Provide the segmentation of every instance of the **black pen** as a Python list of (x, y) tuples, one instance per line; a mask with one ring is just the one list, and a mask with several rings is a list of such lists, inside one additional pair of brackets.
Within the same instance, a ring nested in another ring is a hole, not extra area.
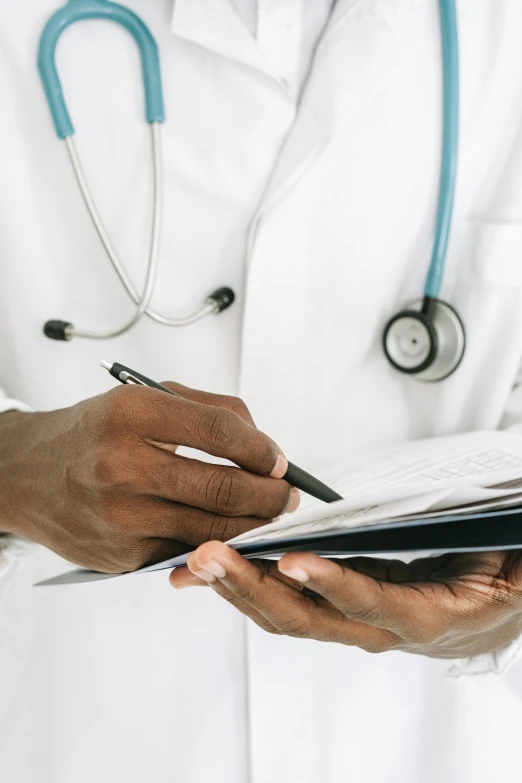
[[(288, 462), (288, 468), (283, 478), (294, 487), (324, 502), (329, 503), (344, 499), (340, 495), (322, 482), (293, 463)], [(112, 363), (102, 360), (101, 365), (118, 381), (125, 384), (132, 383), (157, 389), (178, 397), (183, 396), (135, 371), (118, 363)]]

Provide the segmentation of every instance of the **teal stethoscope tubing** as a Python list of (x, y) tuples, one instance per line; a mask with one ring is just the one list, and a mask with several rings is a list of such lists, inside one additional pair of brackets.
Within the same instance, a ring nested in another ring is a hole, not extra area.
[[(183, 317), (168, 316), (157, 312), (149, 306), (155, 287), (160, 243), (162, 208), (162, 161), (160, 127), (164, 120), (164, 110), (159, 53), (153, 35), (141, 19), (129, 9), (110, 0), (69, 0), (66, 5), (54, 13), (45, 26), (40, 41), (38, 53), (38, 66), (57, 136), (65, 143), (77, 181), (89, 214), (110, 262), (119, 279), (137, 308), (132, 318), (118, 328), (104, 331), (88, 331), (76, 328), (70, 322), (54, 320), (46, 322), (43, 332), (52, 339), (69, 340), (74, 336), (95, 339), (107, 339), (126, 333), (145, 315), (159, 323), (170, 326), (185, 326), (209, 314), (223, 312), (234, 300), (234, 294), (229, 288), (220, 288), (208, 297), (197, 311)], [(125, 28), (134, 38), (140, 51), (145, 95), (145, 117), (151, 128), (153, 172), (153, 200), (151, 238), (142, 294), (135, 288), (108, 235), (85, 177), (74, 142), (74, 128), (68, 112), (55, 62), (57, 44), (62, 33), (72, 24), (91, 19), (100, 19), (113, 22)]]
[[(156, 43), (149, 30), (136, 14), (124, 7), (109, 0), (69, 0), (66, 6), (55, 13), (47, 23), (40, 41), (38, 60), (39, 69), (58, 138), (65, 139), (74, 134), (74, 129), (68, 113), (55, 63), (56, 45), (61, 34), (70, 24), (87, 19), (107, 19), (118, 23), (123, 26), (134, 36), (141, 54), (145, 92), (146, 118), (149, 123), (163, 123), (164, 111), (159, 56)], [(424, 292), (426, 303), (439, 297), (442, 285), (453, 216), (459, 146), (459, 109), (460, 101), (459, 42), (456, 0), (439, 0), (443, 74), (443, 133), (440, 181), (433, 250)]]
[(119, 24), (128, 30), (135, 40), (140, 51), (145, 92), (146, 120), (150, 123), (164, 123), (164, 107), (159, 56), (157, 45), (150, 31), (140, 18), (128, 8), (108, 0), (69, 0), (68, 4), (57, 11), (48, 21), (41, 36), (38, 55), (38, 66), (57, 135), (61, 140), (74, 135), (74, 128), (68, 112), (56, 66), (55, 59), (56, 46), (61, 35), (67, 27), (77, 22), (90, 19), (105, 19)]
[(458, 22), (455, 0), (439, 0), (443, 67), (443, 138), (439, 194), (433, 251), (425, 287), (425, 298), (429, 300), (438, 298), (441, 290), (450, 236), (454, 205), (459, 145), (459, 115), (460, 93), (459, 54)]

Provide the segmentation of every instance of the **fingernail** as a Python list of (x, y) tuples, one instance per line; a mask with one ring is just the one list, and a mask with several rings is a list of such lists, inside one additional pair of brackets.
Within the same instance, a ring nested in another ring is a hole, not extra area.
[(299, 582), (304, 583), (310, 581), (310, 576), (304, 568), (297, 566), (286, 568), (279, 564), (278, 568), (281, 573)]
[(221, 564), (214, 560), (212, 560), (206, 564), (205, 569), (207, 571), (215, 577), (220, 578), (224, 578), (226, 575), (226, 570)]
[(275, 466), (270, 475), (270, 477), (279, 479), (283, 478), (287, 471), (288, 467), (288, 461), (284, 455), (280, 454), (277, 458)]
[(286, 509), (285, 513), (292, 513), (296, 511), (300, 504), (300, 492), (296, 488), (292, 488), (288, 505)]
[(199, 569), (192, 572), (201, 579), (205, 581), (210, 584), (214, 582), (216, 578), (213, 574), (208, 571), (204, 569)]
[(191, 587), (198, 586), (202, 586), (201, 582), (197, 576), (189, 571), (189, 574), (185, 575), (182, 582), (178, 583), (171, 581), (171, 585), (177, 590), (185, 589)]

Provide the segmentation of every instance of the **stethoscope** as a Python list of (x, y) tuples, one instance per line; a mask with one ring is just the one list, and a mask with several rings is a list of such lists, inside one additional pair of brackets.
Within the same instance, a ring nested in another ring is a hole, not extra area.
[[(76, 179), (91, 219), (109, 260), (119, 279), (136, 306), (133, 317), (117, 329), (101, 332), (79, 329), (69, 322), (57, 320), (47, 321), (44, 326), (44, 335), (56, 340), (69, 340), (75, 337), (106, 339), (116, 337), (129, 331), (145, 315), (157, 322), (169, 326), (184, 326), (195, 322), (211, 313), (221, 313), (233, 303), (235, 296), (233, 290), (223, 286), (209, 295), (197, 311), (183, 318), (166, 316), (153, 310), (149, 305), (155, 289), (159, 253), (163, 203), (161, 127), (165, 119), (159, 55), (157, 45), (150, 31), (141, 19), (129, 9), (108, 0), (70, 0), (67, 4), (53, 15), (46, 24), (39, 43), (38, 65), (45, 92), (58, 138), (64, 140)], [(56, 47), (61, 34), (72, 24), (87, 19), (101, 19), (113, 21), (127, 29), (134, 38), (140, 51), (145, 94), (145, 115), (151, 129), (153, 182), (152, 225), (144, 287), (141, 294), (136, 289), (117, 254), (101, 218), (90, 190), (74, 142), (74, 129), (68, 112), (55, 62)]]
[[(134, 12), (110, 0), (70, 0), (67, 4), (53, 15), (46, 24), (39, 45), (38, 66), (57, 135), (65, 144), (85, 204), (103, 247), (119, 279), (136, 306), (134, 316), (118, 329), (102, 332), (79, 329), (68, 322), (55, 320), (46, 322), (43, 329), (46, 336), (56, 340), (69, 340), (73, 337), (104, 339), (118, 336), (128, 331), (145, 315), (159, 323), (170, 326), (188, 325), (211, 313), (220, 313), (234, 302), (234, 292), (226, 286), (213, 292), (196, 312), (183, 318), (166, 317), (149, 307), (155, 288), (159, 252), (162, 210), (162, 161), (160, 129), (165, 117), (158, 48), (150, 30)], [(114, 248), (102, 221), (87, 183), (74, 142), (74, 129), (68, 112), (55, 62), (56, 47), (61, 34), (72, 24), (86, 19), (105, 19), (118, 23), (132, 34), (140, 50), (145, 93), (146, 119), (151, 128), (153, 181), (153, 205), (151, 234), (144, 286), (141, 295), (129, 277)], [(465, 349), (465, 333), (462, 321), (453, 307), (439, 298), (447, 256), (454, 202), (457, 170), (459, 126), (459, 43), (455, 0), (439, 0), (443, 59), (443, 137), (440, 182), (434, 244), (423, 298), (409, 304), (386, 324), (383, 336), (384, 353), (393, 367), (420, 380), (433, 382), (443, 380), (454, 372), (462, 360)]]

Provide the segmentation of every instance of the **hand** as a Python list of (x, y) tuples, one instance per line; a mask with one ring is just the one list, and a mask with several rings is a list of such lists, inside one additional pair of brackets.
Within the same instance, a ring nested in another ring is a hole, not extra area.
[[(166, 384), (183, 395), (183, 399), (144, 387), (123, 386), (69, 408), (48, 413), (5, 413), (0, 416), (0, 531), (15, 533), (42, 544), (77, 564), (107, 572), (122, 572), (187, 551), (210, 538), (226, 540), (297, 507), (300, 494), (281, 479), (288, 465), (276, 444), (256, 428), (247, 409), (240, 400), (198, 392), (175, 384)], [(189, 446), (228, 460), (244, 468), (211, 464), (175, 454), (177, 445)]]
[(359, 647), (371, 653), (398, 650), (440, 658), (468, 657), (497, 649), (509, 643), (522, 632), (522, 553), (504, 553), (466, 554), (420, 559), (408, 564), (400, 562), (366, 558), (332, 561), (307, 553), (289, 553), (279, 561), (247, 561), (232, 549), (219, 542), (208, 542), (189, 555), (188, 569), (179, 569), (171, 573), (170, 581), (175, 588), (210, 584), (219, 595), (269, 633), (340, 643)]

